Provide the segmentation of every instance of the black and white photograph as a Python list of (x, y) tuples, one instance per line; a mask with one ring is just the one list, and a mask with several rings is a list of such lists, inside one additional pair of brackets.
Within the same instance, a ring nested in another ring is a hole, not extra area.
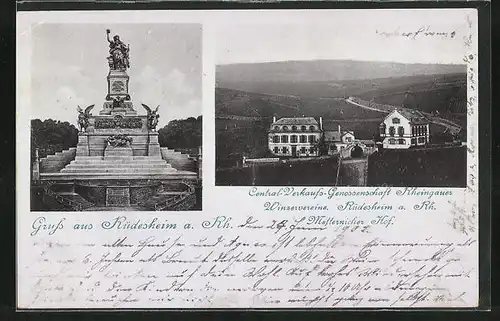
[(201, 210), (202, 164), (202, 24), (142, 24), (42, 23), (32, 27), (30, 91), (31, 151), (31, 211), (168, 211)]
[(466, 187), (467, 129), (467, 64), (464, 46), (467, 24), (463, 12), (407, 11), (391, 10), (367, 13), (346, 10), (332, 13), (327, 21), (259, 23), (234, 24), (218, 29), (216, 51), (215, 124), (216, 136), (216, 186), (384, 186), (407, 187)]

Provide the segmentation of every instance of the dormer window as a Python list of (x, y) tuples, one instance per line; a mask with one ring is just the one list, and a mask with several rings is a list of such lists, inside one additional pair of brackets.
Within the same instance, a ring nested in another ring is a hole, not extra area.
[(312, 125), (310, 126), (309, 127), (310, 132), (311, 131), (315, 131), (316, 129), (316, 127)]
[(307, 130), (307, 127), (303, 125), (302, 127), (301, 125), (301, 131), (304, 132)]
[(274, 130), (277, 131), (281, 130), (280, 129), (279, 126), (274, 126)]
[(297, 126), (293, 125), (292, 127), (292, 131), (297, 131)]
[(392, 121), (393, 124), (400, 124), (400, 119), (398, 118), (393, 118)]
[(283, 128), (283, 131), (288, 131), (288, 126), (283, 126), (282, 130)]

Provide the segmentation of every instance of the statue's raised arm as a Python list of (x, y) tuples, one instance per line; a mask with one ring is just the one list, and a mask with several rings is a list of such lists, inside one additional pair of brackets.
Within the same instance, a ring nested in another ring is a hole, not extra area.
[(110, 29), (106, 29), (107, 39), (107, 40), (109, 43), (113, 43), (110, 39)]

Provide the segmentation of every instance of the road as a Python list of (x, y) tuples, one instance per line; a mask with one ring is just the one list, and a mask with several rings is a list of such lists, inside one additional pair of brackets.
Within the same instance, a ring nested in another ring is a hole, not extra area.
[[(452, 121), (439, 117), (430, 114), (425, 112), (421, 112), (430, 120), (431, 123), (439, 125), (444, 127), (453, 135), (458, 134), (462, 129), (462, 127)], [(378, 107), (368, 106), (362, 103), (353, 101), (350, 97), (344, 100), (350, 104), (366, 109), (383, 113), (388, 113), (392, 111), (388, 108), (397, 108), (394, 106), (383, 105), (383, 107), (387, 107), (387, 109), (382, 109)]]

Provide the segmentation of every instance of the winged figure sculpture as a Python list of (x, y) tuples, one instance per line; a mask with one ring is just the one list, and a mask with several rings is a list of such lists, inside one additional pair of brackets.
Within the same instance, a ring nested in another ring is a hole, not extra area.
[(89, 116), (91, 115), (90, 111), (94, 108), (95, 105), (91, 105), (82, 110), (83, 109), (79, 106), (77, 106), (77, 110), (79, 114), (78, 117), (78, 124), (80, 128), (81, 131), (86, 131), (87, 128), (89, 124)]
[(145, 104), (140, 104), (147, 110), (148, 128), (154, 131), (158, 123), (158, 118), (160, 117), (158, 113), (159, 105), (153, 110), (148, 106)]

